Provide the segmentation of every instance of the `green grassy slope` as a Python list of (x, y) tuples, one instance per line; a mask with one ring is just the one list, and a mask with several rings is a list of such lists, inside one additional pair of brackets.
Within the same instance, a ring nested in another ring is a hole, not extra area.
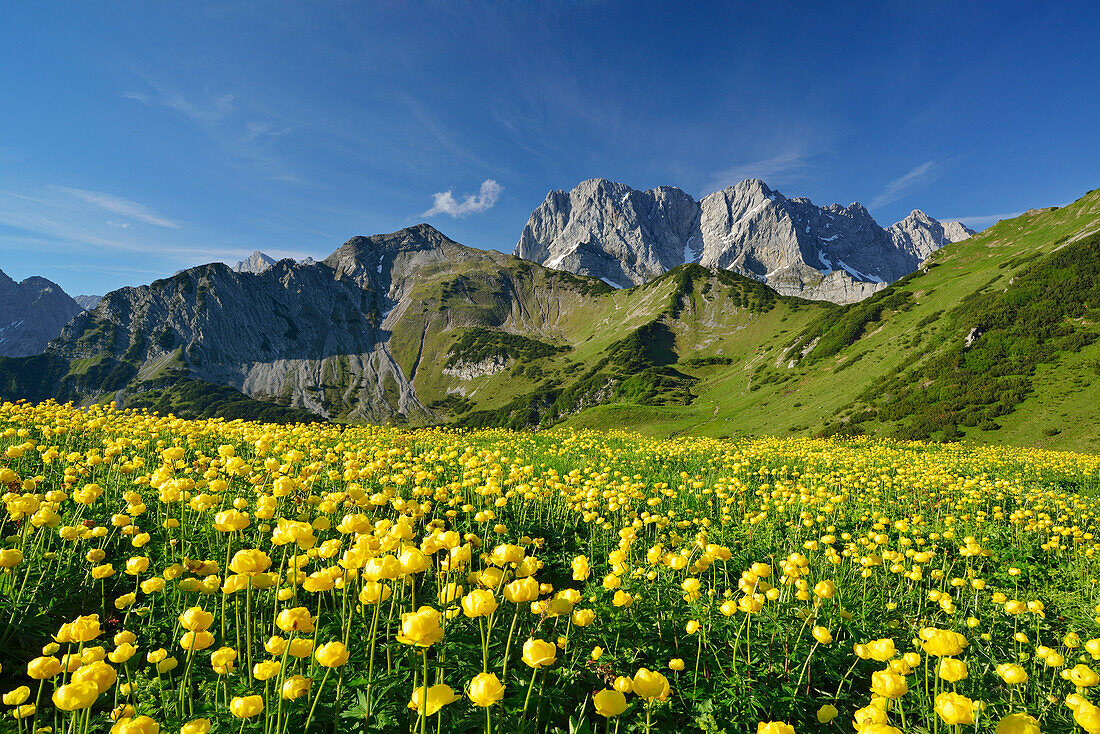
[[(764, 340), (751, 359), (735, 364), (704, 367), (695, 372), (697, 397), (688, 408), (678, 410), (607, 404), (569, 419), (570, 425), (589, 427), (633, 425), (645, 433), (664, 435), (686, 432), (717, 436), (835, 432), (908, 438), (965, 439), (1094, 451), (1100, 450), (1100, 433), (1094, 428), (1100, 413), (1100, 291), (1100, 192), (1095, 191), (1066, 207), (1035, 212), (1001, 223), (968, 240), (943, 248), (927, 267), (867, 300), (814, 318)], [(977, 326), (981, 335), (966, 349), (966, 336)]]

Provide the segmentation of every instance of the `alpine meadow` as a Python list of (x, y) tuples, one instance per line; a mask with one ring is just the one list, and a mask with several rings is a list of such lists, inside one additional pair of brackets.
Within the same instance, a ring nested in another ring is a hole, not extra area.
[(13, 8), (0, 28), (0, 91), (0, 294), (0, 731), (16, 734), (1060, 734), (1100, 734), (1100, 172), (1095, 84), (1100, 9), (1093, 4), (864, 3), (432, 3), (199, 1), (185, 6), (62, 2)]

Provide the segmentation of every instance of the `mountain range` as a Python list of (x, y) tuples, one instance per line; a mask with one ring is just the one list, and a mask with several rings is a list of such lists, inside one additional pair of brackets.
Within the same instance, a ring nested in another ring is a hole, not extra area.
[(788, 198), (756, 179), (746, 180), (696, 201), (679, 188), (664, 186), (642, 192), (602, 178), (584, 181), (570, 191), (552, 190), (530, 217), (513, 254), (551, 267), (594, 277), (619, 288), (643, 284), (681, 264), (690, 263), (727, 270), (762, 281), (781, 294), (840, 303), (858, 302), (912, 271), (936, 249), (975, 234), (959, 222), (942, 224), (918, 210), (887, 229), (881, 228), (861, 204), (816, 206), (807, 198)]
[[(78, 312), (40, 355), (0, 359), (0, 398), (105, 401), (183, 415), (274, 420), (362, 420), (410, 425), (628, 427), (656, 435), (865, 434), (924, 439), (965, 438), (1100, 450), (1093, 430), (1100, 396), (1100, 193), (1093, 191), (1068, 207), (1036, 210), (954, 243), (942, 241), (966, 232), (916, 212), (877, 235), (865, 221), (864, 236), (884, 253), (905, 251), (919, 266), (861, 300), (847, 305), (780, 294), (760, 279), (717, 264), (681, 263), (637, 286), (620, 289), (598, 278), (551, 268), (523, 258), (462, 246), (428, 225), (348, 241), (321, 262), (261, 261), (260, 273), (216, 263), (193, 268), (144, 286), (109, 292), (92, 311)], [(855, 234), (860, 207), (826, 207), (809, 230)], [(786, 223), (803, 204), (752, 184), (772, 204), (787, 202), (766, 221)], [(894, 272), (822, 246), (824, 258), (857, 262), (886, 281)], [(665, 189), (657, 191), (666, 210), (692, 202)], [(642, 195), (596, 182), (622, 198)], [(790, 249), (791, 272), (799, 271), (800, 250)], [(732, 261), (751, 264), (766, 256), (761, 252)]]

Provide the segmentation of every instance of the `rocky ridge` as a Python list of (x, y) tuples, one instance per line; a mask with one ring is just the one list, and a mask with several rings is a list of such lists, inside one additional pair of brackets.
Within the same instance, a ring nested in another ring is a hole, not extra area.
[(531, 215), (513, 254), (553, 268), (596, 277), (619, 288), (642, 284), (679, 265), (694, 262), (706, 267), (726, 269), (764, 282), (782, 294), (843, 303), (859, 301), (910, 272), (934, 249), (961, 238), (966, 228), (947, 227), (918, 211), (888, 230), (881, 228), (862, 204), (817, 206), (804, 197), (788, 198), (758, 179), (749, 179), (697, 201), (678, 188), (663, 186), (643, 192), (602, 178), (582, 182), (569, 192), (553, 190)]
[(22, 357), (41, 353), (49, 341), (59, 335), (66, 323), (82, 311), (82, 307), (53, 282), (38, 276), (29, 277), (18, 283), (0, 270), (0, 356), (11, 357)]

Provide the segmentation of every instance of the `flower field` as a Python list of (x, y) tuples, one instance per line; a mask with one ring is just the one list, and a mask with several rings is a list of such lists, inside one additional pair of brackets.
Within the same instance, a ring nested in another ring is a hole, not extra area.
[(0, 651), (3, 731), (68, 733), (339, 732), (815, 732), (1100, 732), (1100, 617), (1096, 528), (1100, 497), (1100, 457), (1003, 447), (796, 439), (658, 441), (628, 434), (471, 432), (180, 420), (124, 411), (6, 403), (0, 406), (0, 480), (6, 485), (0, 540)]

